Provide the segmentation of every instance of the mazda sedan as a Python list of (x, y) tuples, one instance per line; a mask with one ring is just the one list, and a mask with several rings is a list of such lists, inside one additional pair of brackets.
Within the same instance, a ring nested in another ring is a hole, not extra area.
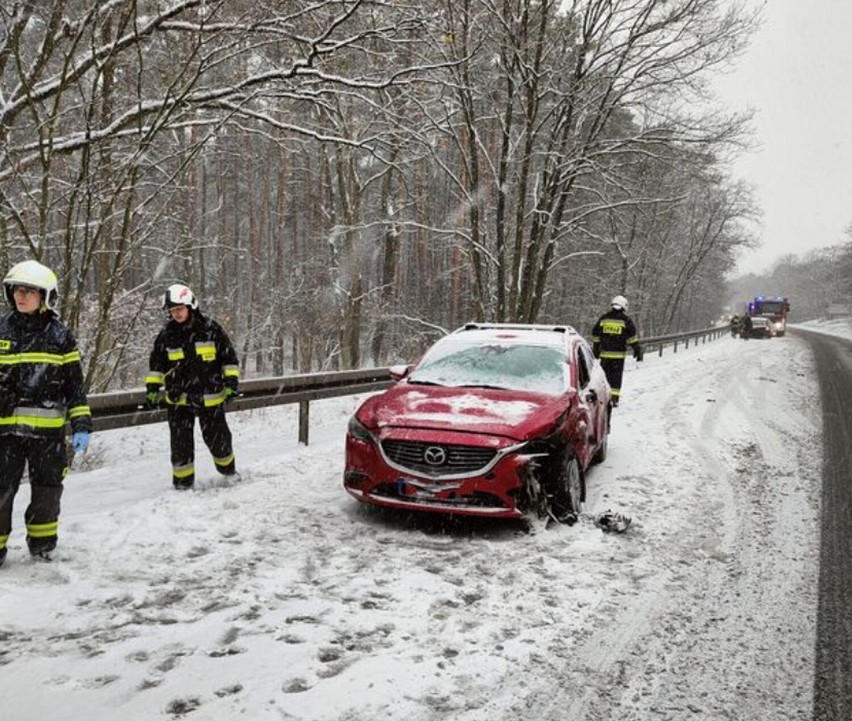
[(418, 511), (507, 518), (536, 516), (571, 523), (578, 517), (585, 494), (585, 471), (606, 456), (611, 398), (606, 378), (587, 341), (570, 326), (469, 324), (437, 341), (415, 366), (390, 369), (397, 384), (363, 402), (350, 421), (346, 441), (345, 489), (357, 500), (372, 505)]

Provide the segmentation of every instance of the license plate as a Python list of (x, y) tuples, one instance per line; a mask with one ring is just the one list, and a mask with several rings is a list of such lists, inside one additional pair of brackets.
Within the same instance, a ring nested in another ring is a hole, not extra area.
[(432, 486), (418, 480), (405, 478), (398, 478), (396, 482), (397, 491), (400, 496), (408, 497), (418, 499), (430, 499), (435, 497), (441, 490), (439, 486)]

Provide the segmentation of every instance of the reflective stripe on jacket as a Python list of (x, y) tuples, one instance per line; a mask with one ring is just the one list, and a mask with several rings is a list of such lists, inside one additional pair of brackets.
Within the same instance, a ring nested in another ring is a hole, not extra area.
[(50, 310), (42, 310), (32, 314), (23, 314), (13, 310), (0, 317), (0, 388), (14, 398), (14, 405), (0, 417), (0, 433), (36, 436), (63, 436), (66, 421), (70, 422), (73, 431), (92, 431), (91, 412), (85, 392), (81, 360), (74, 335)]
[(628, 347), (638, 348), (639, 341), (635, 326), (631, 318), (622, 310), (612, 309), (599, 318), (592, 331), (592, 338), (593, 350), (596, 357), (610, 359), (625, 359), (628, 354)]
[(166, 403), (176, 405), (209, 408), (222, 404), (226, 397), (225, 390), (228, 386), (236, 392), (240, 375), (237, 354), (226, 332), (216, 321), (208, 318), (196, 310), (185, 324), (179, 324), (171, 319), (157, 336), (149, 361), (149, 371), (145, 379), (146, 388), (149, 392), (164, 389)]

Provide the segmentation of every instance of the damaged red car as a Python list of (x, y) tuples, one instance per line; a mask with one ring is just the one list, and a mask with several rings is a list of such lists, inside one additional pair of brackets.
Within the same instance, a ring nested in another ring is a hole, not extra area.
[(346, 439), (345, 490), (357, 500), (367, 504), (406, 510), (504, 518), (547, 517), (569, 523), (576, 519), (585, 496), (585, 474), (590, 465), (603, 460), (607, 452), (611, 398), (606, 378), (587, 341), (570, 326), (470, 324), (438, 340), (415, 366), (390, 369), (398, 383), (363, 402), (350, 421)]

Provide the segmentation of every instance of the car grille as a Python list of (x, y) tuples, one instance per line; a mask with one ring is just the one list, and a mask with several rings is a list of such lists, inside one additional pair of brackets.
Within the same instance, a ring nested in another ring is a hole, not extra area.
[[(474, 473), (484, 468), (492, 461), (496, 454), (496, 450), (477, 447), (416, 442), (387, 440), (382, 442), (382, 448), (386, 456), (395, 464), (421, 475), (436, 476), (451, 474)], [(445, 452), (445, 459), (439, 466), (426, 462), (426, 449), (439, 448)]]

